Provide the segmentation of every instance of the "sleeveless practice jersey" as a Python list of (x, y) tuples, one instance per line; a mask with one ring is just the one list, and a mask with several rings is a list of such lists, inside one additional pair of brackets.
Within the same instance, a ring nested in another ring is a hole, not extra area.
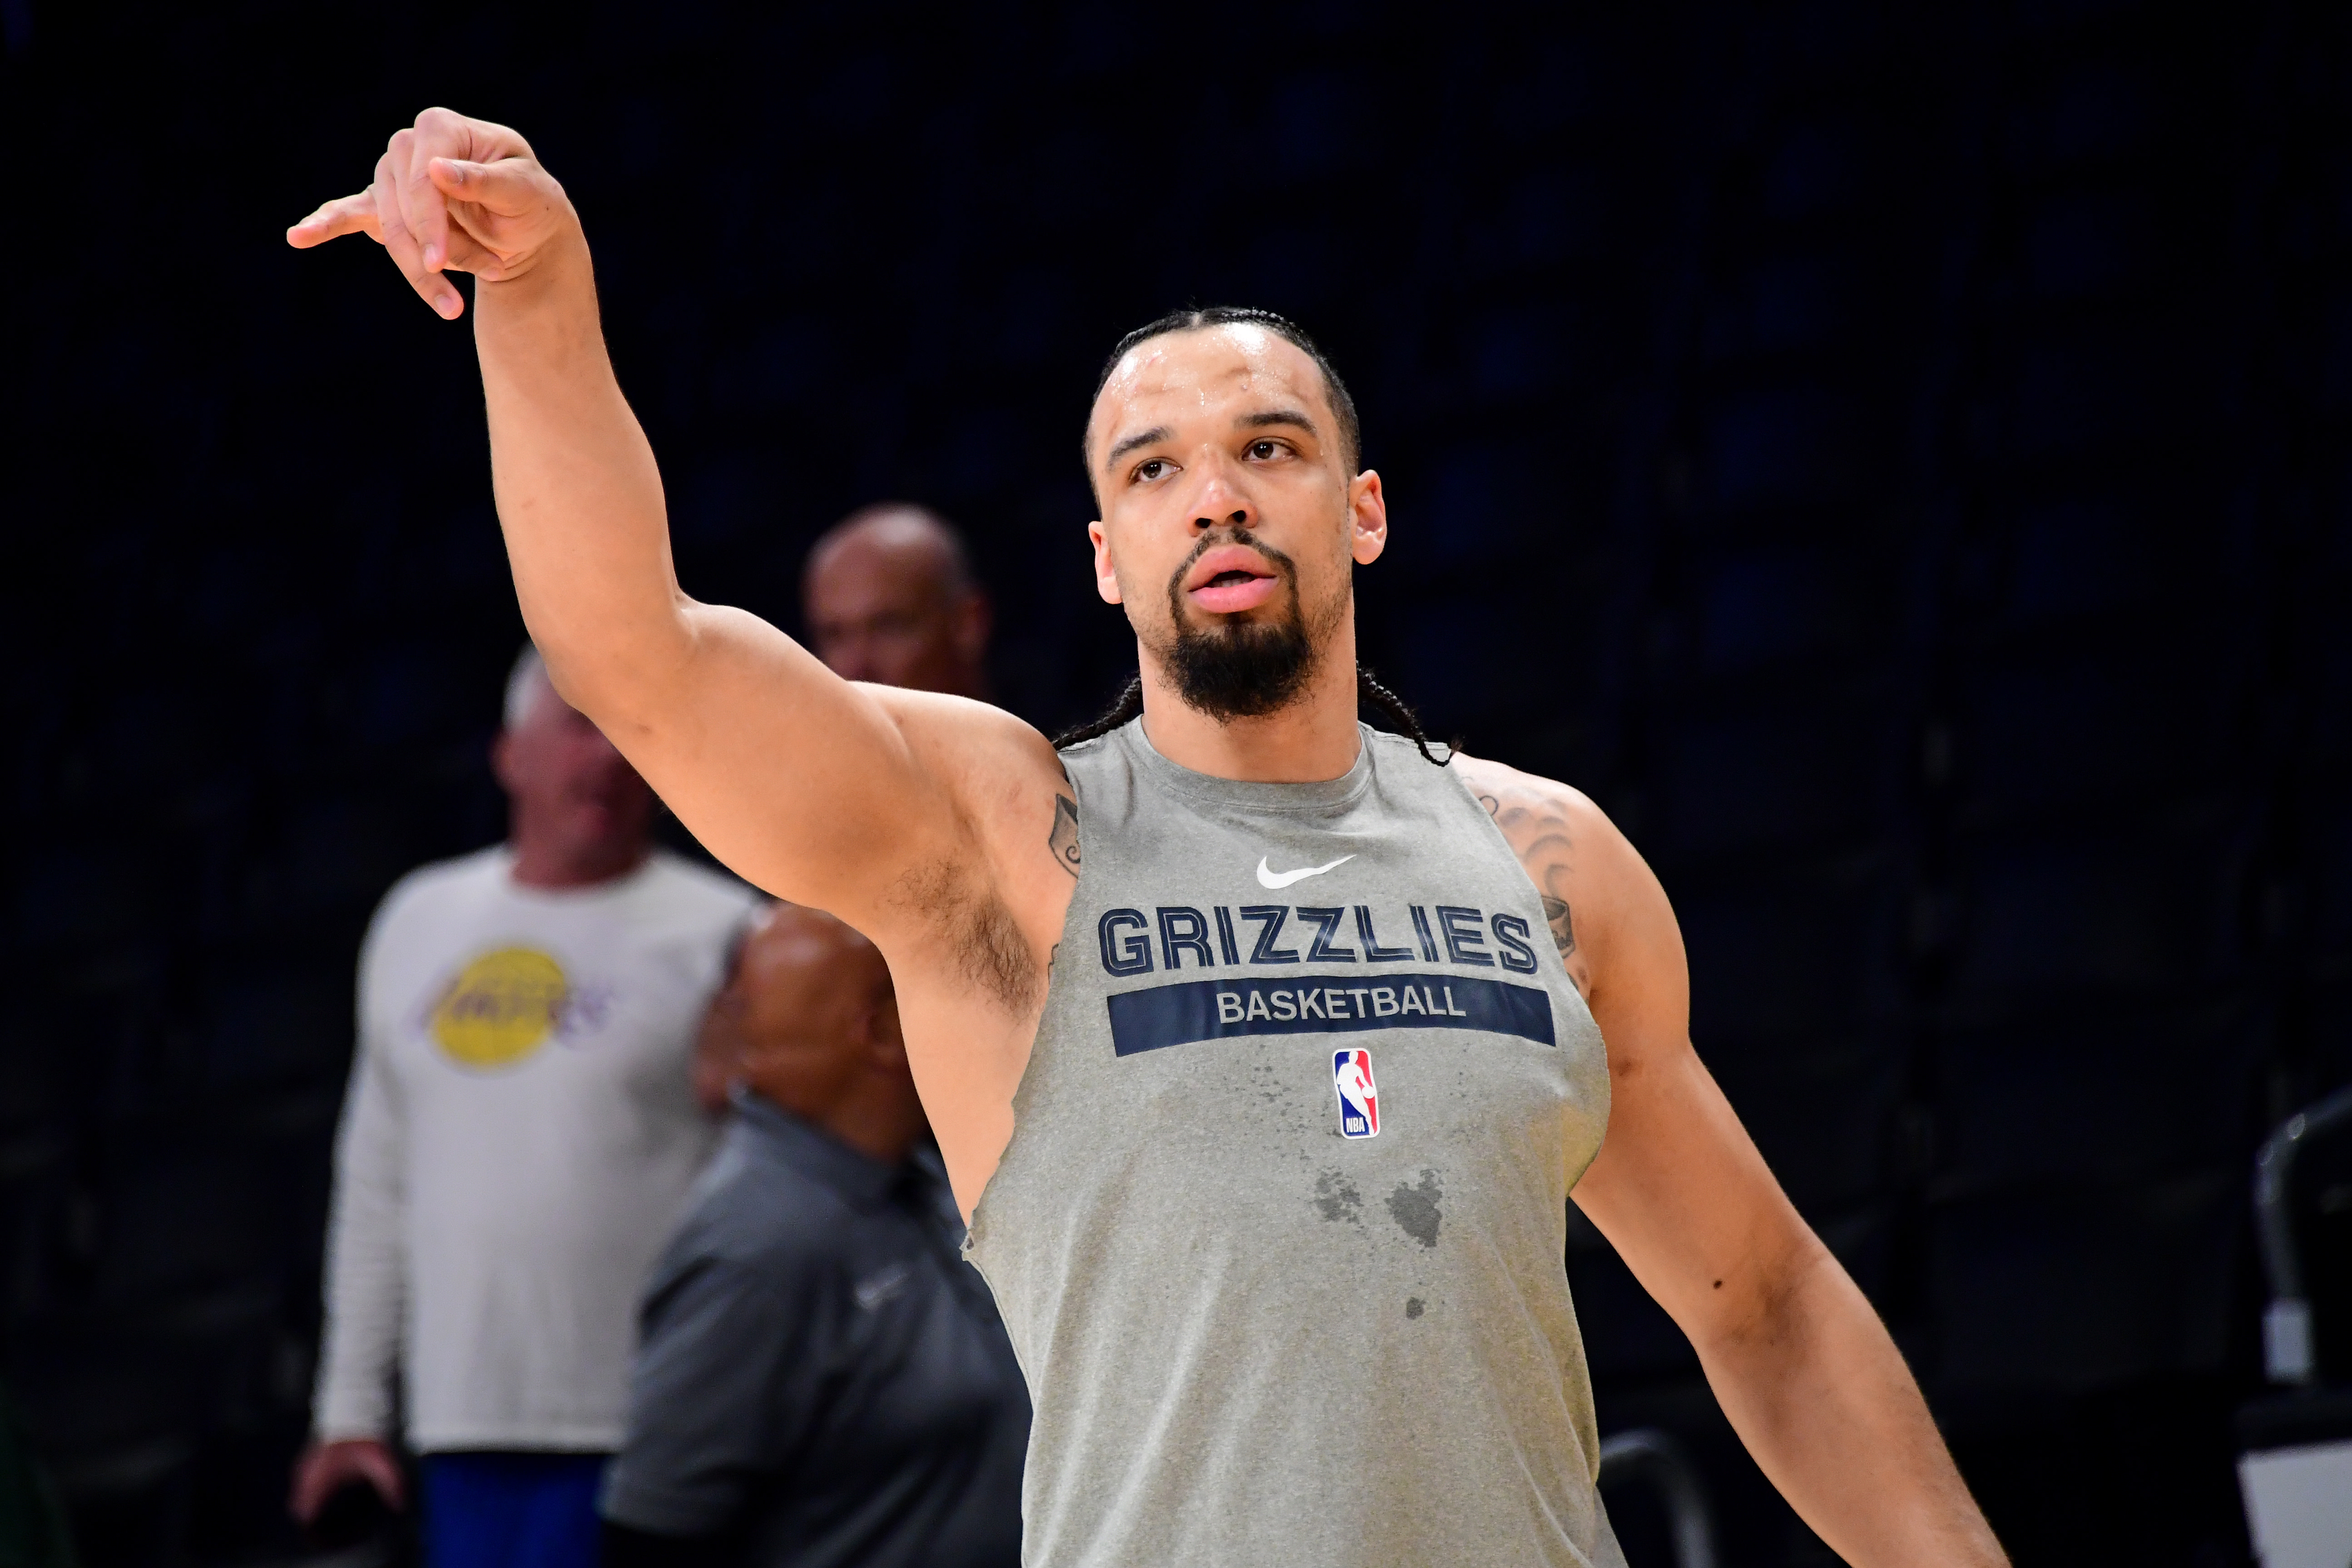
[(1310, 785), (1243, 783), (1191, 773), (1153, 752), (1139, 721), (1062, 753), (1078, 800), (1082, 864), (1004, 1157), (979, 1205), (967, 1249), (994, 1289), (1035, 1406), (1024, 1489), (1025, 1562), (1034, 1568), (1344, 1568), (1622, 1563), (1594, 1488), (1598, 1447), (1589, 1379), (1563, 1266), (1567, 1194), (1601, 1143), (1610, 1092), (1601, 1036), (1557, 957), (1536, 889), (1455, 769), (1431, 766), (1407, 742), (1366, 729), (1359, 760), (1343, 778)]

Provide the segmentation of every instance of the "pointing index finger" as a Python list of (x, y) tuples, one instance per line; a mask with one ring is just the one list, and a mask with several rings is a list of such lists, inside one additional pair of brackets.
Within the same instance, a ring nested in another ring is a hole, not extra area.
[(381, 242), (382, 237), (372, 192), (362, 192), (325, 203), (286, 231), (289, 244), (298, 248), (310, 248), (351, 233), (365, 233)]

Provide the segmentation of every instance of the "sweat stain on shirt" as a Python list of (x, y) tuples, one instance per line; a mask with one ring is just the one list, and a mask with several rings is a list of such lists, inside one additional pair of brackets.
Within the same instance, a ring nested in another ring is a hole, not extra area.
[(1439, 1204), (1443, 1194), (1434, 1170), (1423, 1169), (1419, 1184), (1409, 1187), (1400, 1183), (1387, 1202), (1389, 1211), (1402, 1229), (1425, 1247), (1435, 1247), (1442, 1219)]
[(1317, 1195), (1313, 1202), (1326, 1222), (1360, 1223), (1361, 1194), (1355, 1184), (1340, 1172), (1328, 1170), (1318, 1174), (1316, 1184)]

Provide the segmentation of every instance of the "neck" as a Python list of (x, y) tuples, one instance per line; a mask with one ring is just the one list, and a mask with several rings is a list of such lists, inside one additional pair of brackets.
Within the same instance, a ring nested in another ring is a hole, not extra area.
[(1186, 704), (1166, 672), (1148, 649), (1139, 648), (1146, 735), (1160, 755), (1194, 772), (1244, 782), (1314, 783), (1338, 778), (1354, 765), (1362, 742), (1357, 727), (1358, 683), (1354, 632), (1351, 619), (1333, 634), (1306, 687), (1289, 705), (1265, 716), (1218, 721)]
[(902, 1093), (895, 1084), (874, 1084), (854, 1087), (827, 1107), (794, 1103), (792, 1095), (769, 1093), (755, 1083), (751, 1086), (775, 1103), (799, 1116), (844, 1144), (877, 1162), (894, 1165), (902, 1161), (928, 1124), (909, 1084)]
[(651, 847), (642, 839), (567, 842), (532, 832), (520, 813), (510, 826), (509, 846), (515, 857), (510, 873), (515, 883), (527, 887), (561, 889), (593, 886), (615, 880), (636, 869), (646, 859)]

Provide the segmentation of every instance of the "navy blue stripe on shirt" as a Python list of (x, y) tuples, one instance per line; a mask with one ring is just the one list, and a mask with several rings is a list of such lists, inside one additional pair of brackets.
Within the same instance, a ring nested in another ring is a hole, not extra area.
[(1203, 980), (1115, 994), (1107, 999), (1116, 1056), (1123, 1057), (1171, 1046), (1241, 1036), (1365, 1032), (1403, 1027), (1483, 1030), (1556, 1046), (1550, 997), (1541, 989), (1454, 974), (1381, 974), (1378, 983), (1347, 984), (1312, 978)]

